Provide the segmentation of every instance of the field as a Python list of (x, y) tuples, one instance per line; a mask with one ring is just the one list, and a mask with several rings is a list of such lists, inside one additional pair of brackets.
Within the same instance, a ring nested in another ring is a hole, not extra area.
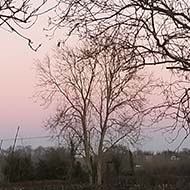
[(87, 185), (87, 184), (70, 184), (60, 180), (53, 180), (49, 181), (36, 181), (32, 182), (17, 183), (1, 184), (0, 186), (0, 190), (189, 190), (190, 188), (190, 183), (186, 183), (188, 182), (182, 184), (178, 183), (174, 184), (159, 184), (155, 185), (135, 184), (128, 184), (124, 182), (118, 183), (118, 184), (110, 182), (109, 184), (105, 184), (100, 187)]

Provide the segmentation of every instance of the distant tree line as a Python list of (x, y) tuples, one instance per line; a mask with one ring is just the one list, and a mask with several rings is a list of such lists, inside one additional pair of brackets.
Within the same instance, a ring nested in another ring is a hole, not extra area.
[(68, 150), (64, 148), (47, 148), (39, 147), (35, 149), (31, 149), (31, 147), (27, 147), (21, 148), (21, 147), (12, 152), (10, 147), (8, 150), (3, 150), (0, 157), (1, 173), (1, 182), (16, 182), (36, 180), (53, 180), (58, 179), (63, 180), (78, 179), (79, 175), (81, 181), (84, 176), (85, 179), (85, 170), (81, 166), (80, 162), (76, 160), (73, 164), (71, 161), (72, 160)]
[[(25, 147), (17, 147), (13, 153), (11, 148), (6, 150), (2, 150), (0, 157), (0, 178), (1, 182), (20, 182), (36, 180), (63, 180), (67, 182), (72, 181), (72, 183), (88, 183), (89, 177), (88, 179), (87, 168), (83, 157), (70, 154), (72, 153), (70, 149), (63, 147), (54, 148), (50, 147), (46, 148), (40, 147), (33, 149), (29, 146)], [(125, 176), (128, 175), (133, 175), (134, 170), (134, 166), (132, 162), (132, 155), (129, 150), (125, 147), (122, 146), (112, 147), (112, 149), (104, 155), (103, 168), (103, 177), (106, 181), (111, 177), (121, 175)], [(95, 163), (94, 164), (93, 170), (96, 170)]]
[[(127, 147), (119, 145), (114, 147), (104, 155), (103, 164), (103, 182), (120, 182), (124, 181), (128, 183), (133, 183), (151, 185), (173, 183), (171, 184), (182, 183), (181, 179), (189, 181), (190, 176), (190, 165), (189, 161), (190, 157), (190, 150), (186, 149), (179, 152), (165, 151), (155, 153), (137, 150), (132, 153)], [(2, 151), (0, 155), (0, 178), (1, 182), (22, 182), (27, 181), (50, 180), (62, 180), (68, 183), (72, 181), (72, 184), (85, 184), (89, 182), (87, 171), (87, 167), (83, 158), (77, 155), (73, 156), (68, 148), (62, 147), (55, 148), (49, 147), (48, 148), (40, 147), (33, 149), (29, 146), (25, 147), (17, 147), (13, 153), (10, 148)], [(96, 170), (96, 166), (92, 169)]]

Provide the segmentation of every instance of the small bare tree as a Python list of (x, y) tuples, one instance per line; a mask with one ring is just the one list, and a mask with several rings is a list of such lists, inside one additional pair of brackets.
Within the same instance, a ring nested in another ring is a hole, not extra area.
[[(46, 125), (47, 129), (66, 135), (73, 133), (81, 143), (80, 149), (80, 153), (84, 155), (89, 175), (90, 183), (102, 184), (102, 168), (103, 156), (105, 152), (115, 145), (122, 142), (134, 144), (139, 138), (142, 123), (144, 115), (143, 110), (146, 106), (146, 97), (150, 91), (149, 85), (152, 82), (144, 76), (140, 75), (135, 68), (125, 71), (126, 60), (130, 62), (127, 49), (119, 48), (118, 44), (109, 39), (102, 40), (103, 46), (85, 44), (84, 48), (77, 50), (72, 50), (65, 48), (56, 50), (56, 55), (55, 59), (47, 57), (43, 63), (38, 61), (37, 68), (39, 79), (39, 87), (40, 89), (36, 95), (44, 101), (44, 104), (48, 104), (58, 100), (59, 104), (56, 114), (49, 119)], [(96, 169), (92, 168), (95, 164)]]

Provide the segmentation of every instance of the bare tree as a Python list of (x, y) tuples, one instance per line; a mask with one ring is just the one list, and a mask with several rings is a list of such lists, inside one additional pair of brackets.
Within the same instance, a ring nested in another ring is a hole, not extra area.
[(152, 118), (155, 122), (159, 124), (158, 130), (160, 130), (166, 135), (166, 139), (169, 143), (173, 143), (175, 140), (177, 143), (176, 149), (180, 148), (184, 141), (189, 137), (190, 133), (190, 83), (189, 78), (188, 78), (182, 73), (179, 77), (173, 76), (172, 79), (167, 82), (163, 81), (165, 82), (161, 85), (162, 87), (162, 101), (153, 108), (151, 113), (153, 112), (156, 114), (152, 114)]
[[(151, 81), (144, 76), (140, 75), (135, 67), (128, 70), (125, 69), (126, 61), (130, 62), (128, 55), (128, 50), (120, 47), (117, 43), (109, 38), (101, 40), (99, 44), (103, 43), (103, 46), (99, 45), (85, 44), (84, 47), (77, 50), (63, 49), (57, 49), (55, 59), (48, 57), (43, 63), (39, 62), (37, 65), (39, 80), (39, 87), (40, 89), (36, 95), (44, 101), (44, 104), (49, 104), (58, 100), (59, 104), (57, 113), (47, 121), (46, 127), (55, 132), (57, 131), (63, 135), (70, 133), (75, 134), (81, 143), (80, 149), (85, 159), (89, 175), (90, 183), (102, 184), (102, 168), (103, 156), (105, 152), (118, 143), (124, 143), (133, 144), (138, 141), (144, 116), (144, 110), (147, 105), (146, 98), (151, 91), (150, 87)], [(94, 164), (96, 167), (94, 171)]]
[(40, 46), (40, 45), (34, 49), (32, 40), (23, 34), (23, 31), (32, 27), (36, 22), (39, 16), (53, 9), (57, 6), (57, 3), (49, 8), (43, 9), (46, 4), (47, 4), (47, 0), (34, 1), (32, 0), (1, 0), (0, 3), (0, 27), (10, 32), (14, 32), (14, 33), (28, 41), (28, 45), (34, 50), (36, 51)]
[(53, 31), (61, 27), (69, 27), (68, 35), (77, 34), (82, 38), (92, 39), (96, 39), (108, 32), (109, 36), (118, 39), (120, 44), (128, 48), (131, 53), (131, 57), (136, 61), (134, 67), (142, 67), (146, 65), (165, 64), (168, 68), (189, 71), (190, 69), (190, 43), (190, 0), (182, 0), (178, 1), (174, 0), (122, 0), (118, 1), (104, 0), (92, 0), (88, 1), (84, 0), (78, 1), (66, 0), (64, 1), (60, 1), (60, 5), (57, 9), (56, 16), (51, 19), (50, 27)]
[(189, 125), (186, 116), (190, 114), (184, 106), (188, 108), (189, 96), (189, 88), (188, 81), (184, 79), (190, 70), (190, 0), (184, 0), (121, 0), (117, 1), (105, 0), (76, 1), (66, 0), (61, 2), (59, 6), (63, 9), (57, 9), (57, 15), (51, 19), (50, 28), (54, 31), (61, 27), (69, 27), (68, 37), (74, 34), (78, 34), (79, 37), (91, 40), (96, 40), (100, 38), (103, 38), (108, 35), (113, 39), (117, 39), (120, 47), (128, 49), (128, 54), (131, 61), (130, 64), (126, 60), (125, 69), (136, 68), (142, 68), (149, 65), (163, 65), (174, 72), (179, 70), (182, 74), (179, 79), (181, 87), (180, 92), (176, 92), (177, 83), (176, 82), (171, 89), (171, 83), (168, 88), (170, 88), (170, 96), (175, 96), (169, 99), (169, 95), (167, 95), (166, 102), (162, 105), (158, 105), (157, 108), (158, 113), (157, 118), (163, 118), (165, 115), (171, 126), (169, 131), (178, 136), (179, 132), (185, 130), (185, 140), (189, 135)]

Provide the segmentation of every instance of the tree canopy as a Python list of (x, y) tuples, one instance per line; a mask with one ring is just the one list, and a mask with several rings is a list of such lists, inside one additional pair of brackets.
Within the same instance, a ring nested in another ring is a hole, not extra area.
[[(161, 65), (180, 75), (176, 80), (169, 84), (165, 83), (165, 87), (163, 92), (165, 96), (165, 100), (164, 104), (158, 106), (159, 118), (161, 120), (167, 118), (170, 123), (165, 129), (175, 135), (173, 136), (171, 141), (175, 140), (181, 132), (185, 135), (183, 140), (189, 136), (190, 132), (189, 127), (190, 123), (189, 116), (190, 103), (189, 100), (189, 91), (190, 93), (188, 71), (190, 71), (190, 0), (184, 0), (124, 0), (113, 1), (111, 0), (92, 0), (88, 1), (84, 0), (78, 1), (67, 0), (59, 2), (61, 9), (56, 10), (57, 15), (51, 18), (50, 26), (53, 31), (63, 27), (68, 28), (68, 37), (72, 35), (78, 35), (80, 39), (86, 39), (90, 41), (100, 41), (98, 40), (108, 38), (117, 40), (118, 48), (128, 49), (128, 57), (130, 61), (126, 61), (125, 65), (125, 69), (128, 70), (132, 68), (143, 68), (146, 66)], [(161, 107), (165, 109), (160, 109)]]
[[(100, 43), (94, 44), (86, 44), (77, 50), (72, 50), (65, 48), (62, 49), (58, 48), (54, 59), (48, 56), (44, 62), (38, 62), (37, 68), (39, 79), (39, 89), (37, 96), (46, 104), (58, 101), (59, 105), (56, 114), (47, 121), (46, 128), (58, 135), (66, 136), (74, 133), (75, 138), (80, 144), (80, 154), (85, 157), (89, 172), (89, 176), (93, 177), (94, 173), (93, 168), (94, 163), (96, 168), (95, 177), (98, 184), (101, 184), (102, 166), (102, 162), (103, 154), (118, 143), (135, 144), (139, 139), (142, 125), (148, 100), (148, 95), (153, 90), (152, 80), (144, 74), (139, 73), (136, 68), (126, 70), (125, 65), (126, 61), (130, 62), (128, 53), (128, 49), (121, 48), (114, 40), (107, 38)], [(101, 43), (105, 44), (102, 47)]]
[(77, 34), (82, 38), (89, 39), (93, 39), (102, 38), (109, 34), (110, 38), (118, 39), (118, 43), (123, 47), (127, 48), (130, 53), (131, 57), (135, 62), (135, 67), (141, 67), (146, 65), (165, 64), (167, 68), (188, 71), (190, 70), (190, 58), (189, 41), (190, 35), (190, 4), (189, 0), (183, 0), (179, 1), (173, 0), (127, 0), (125, 1), (121, 0), (117, 1), (107, 0), (92, 0), (88, 1), (84, 0), (79, 1), (71, 0), (67, 0), (63, 1), (60, 1), (60, 6), (56, 10), (56, 16), (50, 19), (50, 26), (53, 31), (61, 27), (69, 27), (68, 35)]

